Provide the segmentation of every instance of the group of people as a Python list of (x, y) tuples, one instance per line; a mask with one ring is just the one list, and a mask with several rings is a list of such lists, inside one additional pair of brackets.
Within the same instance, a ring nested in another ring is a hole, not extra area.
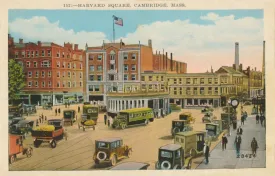
[(57, 113), (59, 116), (61, 112), (61, 109), (60, 108), (56, 108), (55, 110), (55, 114), (57, 117)]
[(259, 119), (261, 123), (262, 128), (263, 127), (265, 122), (265, 118), (264, 114), (260, 114), (260, 117), (259, 114), (257, 114), (256, 117), (256, 124), (259, 124)]
[(43, 115), (43, 113), (38, 117), (40, 118), (36, 119), (36, 126), (40, 126), (38, 125), (47, 121), (47, 117)]

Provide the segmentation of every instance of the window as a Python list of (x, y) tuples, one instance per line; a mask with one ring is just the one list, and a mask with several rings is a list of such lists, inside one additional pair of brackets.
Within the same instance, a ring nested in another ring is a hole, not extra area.
[(64, 70), (63, 75), (63, 79), (66, 75), (66, 72)]
[(115, 55), (113, 54), (110, 55), (110, 60), (115, 60)]
[(102, 55), (98, 55), (97, 60), (101, 61), (102, 59)]
[(90, 65), (90, 69), (88, 70), (93, 71), (94, 71), (94, 65)]
[(37, 68), (37, 62), (33, 62), (34, 66), (34, 68)]
[(91, 54), (89, 54), (89, 60), (93, 60), (94, 58), (95, 57)]
[(182, 78), (179, 78), (179, 84), (182, 84)]
[(204, 84), (204, 78), (200, 78), (200, 84)]
[(41, 71), (41, 77), (44, 78), (45, 76), (45, 71)]
[(21, 53), (23, 58), (25, 57), (25, 51), (21, 51), (23, 52)]
[(66, 62), (63, 62), (62, 68), (65, 68)]
[(124, 71), (128, 71), (128, 65), (124, 64)]
[(189, 86), (186, 90), (186, 94), (189, 95), (191, 94), (191, 88)]
[(161, 89), (164, 90), (164, 84), (161, 84)]
[(82, 79), (82, 73), (80, 71), (80, 79)]
[(125, 61), (126, 60), (128, 59), (128, 53), (123, 53), (123, 57)]
[(30, 70), (28, 73), (28, 78), (31, 78), (32, 76), (32, 72)]
[(177, 92), (177, 88), (174, 88), (174, 93), (176, 96)]
[(100, 65), (97, 66), (97, 71), (102, 71), (102, 66)]
[(162, 75), (161, 77), (161, 81), (164, 81), (164, 77)]
[(97, 75), (97, 81), (102, 81), (102, 75)]
[(152, 90), (152, 85), (149, 85), (149, 89)]
[(128, 75), (126, 74), (124, 74), (124, 80), (128, 80)]
[(50, 58), (51, 54), (51, 50), (47, 50), (47, 54)]
[(144, 84), (142, 84), (142, 89), (146, 89), (146, 85)]
[(58, 57), (59, 59), (60, 55), (60, 51), (58, 51), (56, 55), (56, 57)]
[(212, 78), (208, 78), (208, 84), (212, 84)]
[(111, 74), (109, 76), (109, 80), (112, 81), (116, 80), (115, 79), (115, 75)]
[(131, 68), (132, 71), (136, 71), (136, 65), (132, 65)]
[(115, 64), (111, 64), (110, 67), (111, 70), (115, 70)]
[(68, 85), (69, 89), (71, 86), (71, 82), (69, 80)]
[(218, 78), (215, 78), (215, 84), (218, 84)]
[(197, 88), (193, 88), (193, 94), (196, 95), (197, 95)]
[(145, 76), (141, 76), (141, 81), (145, 81)]
[(60, 86), (60, 82), (58, 80), (57, 85), (58, 89)]
[(41, 52), (41, 56), (45, 56), (45, 51), (43, 49)]
[(177, 79), (174, 79), (174, 84), (177, 84)]
[(60, 62), (58, 60), (57, 62), (56, 65), (57, 63), (57, 68), (61, 67), (60, 66)]
[(200, 89), (200, 94), (203, 95), (204, 95), (204, 88), (202, 86)]
[(60, 72), (58, 70), (57, 75), (58, 79), (60, 76)]
[(15, 52), (15, 58), (18, 58), (18, 52)]
[(80, 87), (82, 87), (82, 82), (80, 80)]
[(73, 82), (73, 87), (76, 87), (76, 82)]
[(46, 68), (50, 67), (50, 61), (45, 61), (47, 60), (41, 62), (41, 67), (46, 67)]
[(51, 81), (48, 81), (48, 87), (51, 87)]
[(212, 88), (210, 86), (208, 89), (208, 94), (211, 95), (212, 95)]
[(28, 87), (32, 87), (32, 82), (30, 80), (28, 83)]
[(94, 85), (89, 85), (89, 91), (94, 91), (93, 86)]
[(94, 87), (94, 91), (98, 92), (99, 90), (99, 85), (95, 85)]
[(74, 70), (76, 68), (76, 64), (74, 62), (73, 67)]
[(44, 81), (41, 83), (43, 88), (45, 87), (45, 82)]
[(35, 51), (35, 56), (38, 57), (38, 51)]
[(77, 77), (76, 76), (75, 72), (73, 72), (73, 78)]
[(215, 87), (215, 94), (218, 94), (218, 87)]
[(94, 75), (90, 75), (90, 81), (94, 81)]
[(29, 59), (30, 55), (30, 51), (27, 51), (27, 56)]
[(35, 77), (38, 78), (39, 76), (39, 71), (36, 71), (35, 73)]
[(136, 80), (136, 75), (131, 75), (131, 80)]
[(161, 151), (161, 157), (166, 158), (172, 158), (172, 153), (167, 151)]
[(68, 63), (68, 67), (70, 70), (71, 66), (71, 63)]
[(187, 78), (186, 83), (188, 84), (192, 83), (191, 82), (190, 78)]
[(149, 76), (149, 81), (152, 81), (152, 76)]
[(26, 63), (26, 67), (29, 68), (30, 66), (30, 62), (28, 60)]
[(65, 56), (65, 53), (63, 51), (62, 53), (62, 58), (66, 57)]
[(35, 87), (38, 87), (38, 81), (35, 81)]
[(68, 78), (71, 78), (71, 72), (68, 72)]
[(31, 57), (34, 57), (34, 51), (31, 51)]
[(136, 54), (132, 54), (132, 59), (135, 60), (136, 58)]
[(82, 64), (80, 64), (80, 68), (82, 71)]
[(66, 87), (66, 81), (63, 81), (62, 87)]

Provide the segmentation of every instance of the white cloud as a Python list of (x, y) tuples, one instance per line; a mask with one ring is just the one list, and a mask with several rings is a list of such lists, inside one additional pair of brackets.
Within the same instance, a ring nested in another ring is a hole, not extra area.
[[(138, 43), (139, 40), (142, 44), (147, 44), (148, 40), (152, 38), (154, 50), (160, 50), (165, 49), (168, 53), (173, 52), (176, 59), (188, 63), (188, 69), (191, 73), (199, 70), (197, 64), (202, 64), (210, 69), (211, 63), (214, 65), (230, 63), (226, 65), (232, 65), (234, 60), (234, 42), (240, 42), (240, 62), (246, 65), (256, 65), (260, 66), (262, 58), (258, 58), (262, 55), (263, 27), (263, 19), (258, 19), (251, 17), (236, 19), (234, 15), (224, 16), (220, 16), (214, 13), (209, 13), (205, 16), (199, 18), (209, 24), (196, 24), (188, 20), (183, 21), (179, 20), (173, 21), (158, 21), (151, 24), (140, 25), (135, 32), (127, 34), (122, 38), (125, 43)], [(19, 34), (26, 40), (34, 39), (44, 41), (52, 41), (61, 45), (65, 42), (69, 42), (78, 43), (83, 49), (87, 41), (89, 46), (96, 46), (101, 45), (103, 40), (108, 41), (106, 34), (101, 32), (87, 31), (76, 32), (72, 30), (66, 30), (59, 26), (59, 21), (53, 22), (49, 22), (46, 17), (34, 17), (30, 19), (17, 19), (9, 24), (10, 32)]]

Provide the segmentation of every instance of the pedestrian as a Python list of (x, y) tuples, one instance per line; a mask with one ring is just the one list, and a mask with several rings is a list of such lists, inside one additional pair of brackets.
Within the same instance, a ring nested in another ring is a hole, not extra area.
[(237, 135), (242, 135), (243, 131), (243, 130), (240, 125), (239, 128), (237, 130)]
[(68, 134), (67, 129), (65, 129), (64, 134), (64, 135), (66, 142), (68, 138)]
[(41, 118), (42, 116), (42, 122), (44, 120), (44, 116), (42, 112)]
[(251, 143), (252, 154), (255, 155), (256, 155), (256, 150), (258, 149), (258, 145), (256, 140), (254, 136), (253, 139)]
[(40, 126), (39, 125), (38, 118), (36, 121), (36, 127)]
[(67, 102), (65, 102), (65, 108), (67, 108)]
[(248, 116), (247, 111), (245, 111), (245, 120), (246, 120)]
[(205, 164), (208, 164), (209, 162), (209, 147), (205, 142), (204, 144), (204, 148), (203, 148), (205, 159)]
[(104, 123), (106, 126), (107, 122), (107, 114), (105, 112), (104, 117)]
[(245, 118), (244, 113), (241, 117), (241, 125), (244, 125), (244, 122)]
[(60, 116), (61, 111), (59, 107), (58, 109), (58, 113)]
[(260, 123), (259, 122), (260, 117), (258, 113), (256, 116), (256, 124)]
[(47, 121), (47, 117), (45, 115), (45, 121)]
[(231, 136), (231, 131), (230, 124), (228, 124), (227, 127), (228, 131), (227, 135), (230, 136)]
[(55, 110), (55, 114), (57, 117), (57, 107)]
[(41, 117), (39, 117), (39, 123), (41, 123)]
[(228, 143), (227, 136), (226, 138), (225, 134), (223, 134), (222, 141), (222, 150), (225, 150), (226, 148), (226, 144)]
[(263, 123), (265, 120), (265, 118), (263, 114), (260, 116), (261, 127), (262, 126), (265, 124)]
[(80, 106), (78, 106), (78, 113), (80, 113)]
[(234, 142), (236, 149), (236, 153), (238, 159), (240, 157), (240, 153), (241, 141), (242, 140), (240, 135), (238, 135), (237, 137), (236, 135), (235, 142)]
[(70, 106), (70, 102), (68, 102), (68, 109)]

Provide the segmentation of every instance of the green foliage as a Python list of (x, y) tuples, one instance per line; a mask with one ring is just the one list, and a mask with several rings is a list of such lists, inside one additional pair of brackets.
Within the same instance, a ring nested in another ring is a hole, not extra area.
[(9, 59), (8, 66), (8, 75), (9, 79), (8, 80), (9, 96), (9, 100), (13, 101), (19, 98), (17, 94), (21, 91), (22, 87), (23, 89), (25, 85), (25, 76), (23, 71), (23, 67), (19, 64), (13, 59)]

